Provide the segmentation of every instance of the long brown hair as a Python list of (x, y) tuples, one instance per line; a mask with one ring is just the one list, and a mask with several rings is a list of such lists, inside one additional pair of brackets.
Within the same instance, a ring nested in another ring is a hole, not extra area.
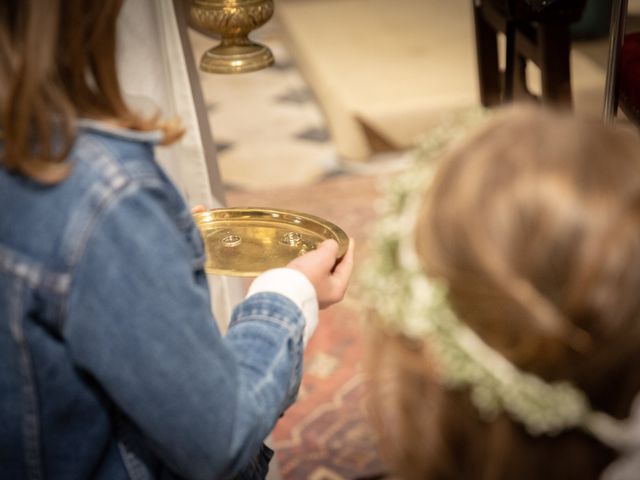
[[(517, 366), (548, 380), (569, 380), (585, 392), (593, 407), (620, 418), (628, 415), (631, 401), (640, 388), (640, 254), (640, 140), (635, 133), (607, 128), (601, 124), (531, 107), (516, 107), (500, 113), (480, 131), (444, 160), (419, 214), (416, 245), (425, 271), (448, 282), (450, 303), (459, 316), (487, 342)], [(376, 330), (372, 335), (368, 368), (371, 375), (373, 418), (381, 434), (384, 449), (394, 470), (404, 478), (454, 479), (596, 479), (616, 453), (586, 434), (573, 429), (555, 436), (531, 437), (522, 426), (504, 415), (491, 422), (481, 420), (466, 391), (450, 391), (442, 388), (427, 341), (412, 341), (400, 333)]]
[(157, 118), (147, 119), (138, 116), (127, 107), (120, 89), (116, 68), (116, 21), (123, 2), (119, 0), (7, 0), (0, 3), (0, 130), (3, 136), (4, 150), (1, 159), (7, 169), (16, 170), (44, 181), (55, 181), (63, 178), (68, 169), (63, 162), (72, 145), (75, 131), (74, 124), (78, 116), (114, 122), (123, 127), (141, 130), (160, 128), (165, 130), (168, 142), (179, 136), (178, 128), (160, 123)]

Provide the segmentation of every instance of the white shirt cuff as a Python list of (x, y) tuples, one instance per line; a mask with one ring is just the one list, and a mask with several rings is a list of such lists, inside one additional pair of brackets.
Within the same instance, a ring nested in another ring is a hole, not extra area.
[(305, 275), (301, 272), (297, 270), (289, 268), (275, 268), (267, 271), (258, 276), (250, 285), (246, 298), (261, 292), (271, 292), (280, 294), (288, 298), (300, 308), (305, 319), (305, 327), (303, 337), (305, 347), (316, 329), (318, 322), (318, 306), (317, 295), (314, 287)]

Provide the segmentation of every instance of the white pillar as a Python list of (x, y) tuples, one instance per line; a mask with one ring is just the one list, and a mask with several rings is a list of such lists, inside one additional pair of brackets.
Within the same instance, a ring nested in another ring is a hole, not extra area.
[[(186, 31), (187, 25), (182, 0), (126, 0), (119, 18), (118, 31), (118, 64), (122, 87), (130, 105), (149, 114), (159, 111), (164, 118), (179, 117), (187, 131), (180, 141), (168, 147), (156, 148), (156, 155), (161, 165), (183, 193), (189, 205), (204, 205), (211, 208), (224, 206), (224, 193), (220, 180), (218, 166), (197, 71)], [(240, 278), (209, 276), (214, 314), (222, 330), (225, 331), (233, 307), (242, 299), (244, 291)]]

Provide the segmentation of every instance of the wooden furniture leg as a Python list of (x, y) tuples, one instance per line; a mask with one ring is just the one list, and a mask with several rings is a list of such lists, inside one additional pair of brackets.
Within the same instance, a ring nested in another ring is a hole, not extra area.
[(618, 105), (618, 70), (621, 50), (625, 29), (625, 23), (628, 4), (628, 0), (613, 0), (611, 15), (611, 19), (609, 49), (605, 86), (603, 116), (603, 121), (608, 124), (614, 123)]
[[(571, 36), (570, 29), (571, 19), (568, 15), (530, 20), (524, 18), (517, 18), (507, 11), (503, 11), (490, 2), (483, 0), (474, 0), (473, 2), (480, 97), (483, 106), (488, 107), (522, 98), (534, 97), (526, 87), (526, 62), (531, 61), (540, 68), (542, 89), (540, 99), (545, 103), (572, 107), (572, 99), (570, 64)], [(504, 74), (500, 71), (498, 63), (497, 35), (500, 31), (506, 35), (506, 65)]]
[(567, 23), (546, 22), (538, 25), (537, 41), (539, 52), (538, 61), (541, 73), (542, 99), (546, 103), (571, 107), (572, 101), (570, 74), (570, 48), (571, 42), (569, 26)]
[(507, 21), (505, 34), (506, 40), (506, 62), (504, 76), (504, 92), (502, 98), (502, 102), (511, 102), (514, 98), (514, 84), (517, 58), (516, 45), (516, 25), (514, 21)]
[(501, 101), (501, 76), (498, 61), (497, 34), (496, 30), (485, 20), (482, 10), (482, 4), (474, 3), (474, 15), (475, 33), (476, 53), (478, 70), (480, 97), (481, 104), (486, 107), (498, 105)]

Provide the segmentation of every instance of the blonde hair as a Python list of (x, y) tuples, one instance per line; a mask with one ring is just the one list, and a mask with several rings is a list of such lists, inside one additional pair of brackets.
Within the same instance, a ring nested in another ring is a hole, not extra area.
[[(632, 398), (640, 387), (640, 373), (632, 367), (640, 357), (640, 161), (640, 140), (637, 135), (563, 113), (522, 105), (502, 111), (444, 160), (420, 212), (416, 236), (417, 248), (423, 267), (432, 276), (446, 280), (450, 301), (457, 314), (487, 342), (517, 366), (551, 381), (565, 378), (584, 390), (594, 407), (619, 417), (627, 416)], [(544, 470), (546, 478), (595, 478), (614, 455), (608, 448), (575, 430), (550, 438), (532, 438), (520, 426), (504, 416), (489, 423), (480, 420), (466, 393), (446, 391), (440, 385), (427, 343), (410, 341), (399, 334), (375, 330), (372, 341), (375, 354), (367, 361), (372, 376), (373, 416), (392, 465), (406, 478), (539, 478)]]
[(141, 117), (130, 110), (123, 99), (117, 77), (115, 56), (116, 42), (116, 22), (123, 0), (8, 0), (0, 4), (0, 128), (3, 138), (4, 149), (1, 159), (5, 167), (44, 181), (56, 181), (65, 177), (69, 167), (64, 162), (74, 140), (76, 117), (85, 117), (113, 122), (125, 128), (143, 130), (162, 129), (167, 143), (179, 138), (182, 132), (177, 124), (160, 122), (157, 117), (149, 119)]

